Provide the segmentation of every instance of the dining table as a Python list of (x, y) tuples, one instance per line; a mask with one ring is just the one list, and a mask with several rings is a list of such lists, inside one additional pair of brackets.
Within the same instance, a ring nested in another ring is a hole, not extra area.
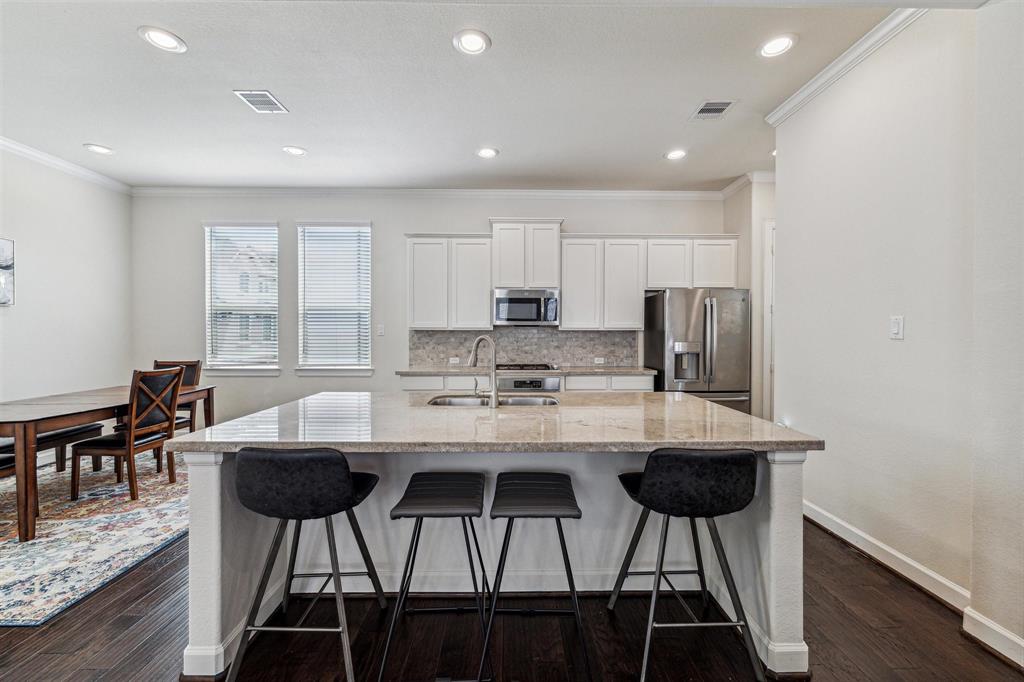
[[(101, 421), (123, 418), (129, 408), (131, 387), (126, 385), (22, 399), (0, 403), (0, 436), (14, 437), (18, 537), (21, 542), (32, 541), (36, 535), (37, 499), (37, 461), (36, 435), (51, 431)], [(180, 388), (178, 407), (188, 406), (199, 401), (203, 402), (204, 427), (214, 425), (214, 385), (199, 385)]]

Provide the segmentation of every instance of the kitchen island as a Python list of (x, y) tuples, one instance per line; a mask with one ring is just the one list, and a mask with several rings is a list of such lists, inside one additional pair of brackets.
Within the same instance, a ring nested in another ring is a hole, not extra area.
[[(234, 491), (234, 453), (246, 446), (286, 448), (331, 447), (346, 453), (353, 470), (375, 472), (382, 480), (356, 512), (386, 591), (395, 592), (413, 522), (389, 520), (389, 512), (415, 471), (469, 470), (486, 472), (490, 487), (497, 472), (509, 470), (563, 471), (572, 475), (583, 518), (566, 524), (566, 537), (580, 591), (609, 591), (641, 509), (622, 492), (616, 474), (643, 469), (646, 453), (661, 446), (718, 449), (748, 448), (760, 453), (756, 496), (748, 508), (718, 521), (761, 659), (776, 673), (805, 673), (808, 661), (802, 622), (802, 466), (807, 452), (825, 448), (821, 440), (683, 393), (581, 392), (555, 394), (557, 406), (445, 407), (427, 404), (435, 394), (414, 392), (348, 392), (317, 394), (170, 440), (166, 448), (183, 453), (189, 468), (189, 641), (184, 653), (184, 677), (217, 675), (227, 667), (241, 634), (243, 621), (275, 523), (243, 509)], [(562, 569), (547, 559), (558, 554), (557, 538), (546, 524), (526, 524), (517, 530), (517, 554), (509, 560), (503, 591), (566, 591)], [(413, 592), (470, 592), (462, 555), (462, 535), (437, 523), (425, 530), (428, 540), (420, 550)], [(296, 572), (327, 570), (326, 539), (311, 528), (301, 536)], [(496, 565), (503, 527), (484, 517), (477, 525), (488, 571)], [(676, 525), (665, 567), (672, 569), (694, 565), (682, 523)], [(349, 529), (337, 525), (343, 571), (362, 570), (361, 558)], [(649, 528), (636, 553), (634, 571), (653, 568), (657, 533)], [(260, 617), (268, 615), (281, 600), (285, 561), (278, 561)], [(728, 612), (729, 601), (717, 565), (708, 566), (709, 589)], [(370, 592), (366, 579), (353, 577), (344, 585), (347, 592)], [(650, 591), (651, 578), (637, 577), (627, 582), (626, 589)], [(315, 591), (316, 587), (297, 579), (294, 592)]]

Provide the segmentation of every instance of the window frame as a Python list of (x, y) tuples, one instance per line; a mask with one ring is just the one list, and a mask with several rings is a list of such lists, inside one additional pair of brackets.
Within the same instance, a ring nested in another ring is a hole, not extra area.
[[(202, 220), (204, 239), (203, 247), (204, 269), (204, 372), (213, 375), (224, 374), (262, 376), (280, 374), (280, 340), (281, 306), (280, 302), (281, 258), (280, 226), (277, 221), (257, 220), (238, 221)], [(212, 359), (211, 354), (212, 331), (211, 327), (212, 297), (213, 291), (211, 277), (211, 234), (215, 228), (252, 228), (274, 230), (276, 242), (276, 253), (275, 276), (277, 291), (274, 312), (277, 329), (275, 344), (275, 359), (271, 362), (255, 364), (226, 364)]]
[[(300, 375), (345, 376), (372, 376), (374, 371), (373, 362), (374, 345), (373, 340), (373, 224), (371, 220), (295, 220), (296, 248), (296, 283), (297, 287), (296, 330), (297, 345), (295, 374)], [(305, 248), (304, 229), (354, 228), (367, 229), (369, 236), (369, 270), (367, 287), (369, 323), (367, 364), (362, 365), (303, 363), (305, 272)]]

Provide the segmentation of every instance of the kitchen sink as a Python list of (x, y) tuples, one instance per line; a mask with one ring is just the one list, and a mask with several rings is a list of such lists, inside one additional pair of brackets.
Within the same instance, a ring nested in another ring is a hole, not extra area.
[[(463, 396), (453, 395), (451, 396), (437, 396), (429, 400), (427, 404), (434, 406), (469, 406), (484, 407), (489, 406), (489, 396)], [(548, 396), (500, 396), (498, 402), (499, 406), (550, 406), (559, 404), (558, 399)]]

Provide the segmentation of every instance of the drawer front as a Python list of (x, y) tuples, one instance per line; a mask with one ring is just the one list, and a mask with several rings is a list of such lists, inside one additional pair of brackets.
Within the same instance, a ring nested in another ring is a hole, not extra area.
[(472, 391), (474, 388), (474, 378), (478, 379), (477, 387), (481, 390), (489, 390), (490, 386), (490, 377), (485, 375), (476, 377), (472, 376), (458, 375), (454, 375), (445, 377), (445, 388), (449, 391)]
[(400, 376), (400, 385), (403, 390), (413, 391), (418, 390), (427, 390), (444, 391), (444, 376)]
[(612, 390), (633, 391), (653, 391), (654, 377), (650, 375), (640, 375), (636, 376), (614, 376), (610, 377)]
[(608, 377), (604, 376), (580, 375), (570, 375), (565, 377), (565, 390), (608, 390)]

